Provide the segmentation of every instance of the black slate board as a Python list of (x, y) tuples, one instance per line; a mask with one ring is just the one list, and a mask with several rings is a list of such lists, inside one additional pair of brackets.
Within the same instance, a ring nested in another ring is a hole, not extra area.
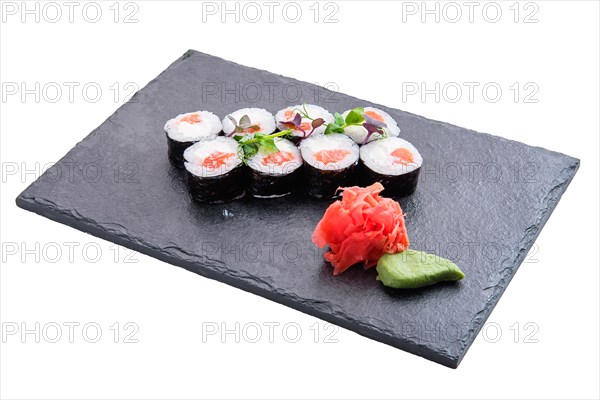
[(413, 248), (431, 251), (454, 260), (467, 275), (461, 282), (408, 291), (389, 291), (375, 280), (376, 272), (355, 266), (336, 278), (331, 275), (332, 267), (322, 261), (322, 252), (311, 243), (311, 233), (329, 203), (308, 199), (302, 193), (280, 200), (246, 199), (220, 206), (199, 206), (190, 201), (180, 172), (169, 166), (163, 126), (166, 120), (179, 113), (208, 108), (221, 116), (247, 106), (263, 107), (273, 112), (288, 105), (304, 102), (319, 103), (333, 112), (371, 103), (278, 75), (240, 65), (190, 50), (138, 93), (16, 198), (18, 206), (75, 228), (286, 305), (372, 338), (450, 367), (457, 367), (578, 169), (579, 161), (569, 156), (488, 135), (381, 106), (395, 118), (402, 130), (401, 136), (419, 148), (425, 160), (417, 193), (400, 201), (407, 216), (407, 227)]

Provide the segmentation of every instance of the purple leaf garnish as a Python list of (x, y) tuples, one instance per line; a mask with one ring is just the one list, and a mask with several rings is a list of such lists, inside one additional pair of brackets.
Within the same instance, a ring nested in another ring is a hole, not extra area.
[(323, 118), (318, 118), (313, 120), (312, 120), (311, 124), (312, 128), (310, 132), (309, 133), (304, 135), (304, 138), (307, 138), (312, 135), (312, 134), (318, 127), (322, 126), (325, 122)]
[(290, 129), (300, 131), (303, 133), (303, 137), (306, 137), (306, 133), (300, 126), (302, 123), (302, 117), (300, 113), (296, 113), (291, 121), (278, 121), (282, 124), (287, 128)]
[(296, 113), (294, 117), (291, 122), (293, 122), (295, 126), (299, 127), (301, 125), (302, 121), (302, 115), (301, 117), (300, 113)]
[(387, 127), (386, 123), (382, 121), (377, 120), (373, 118), (366, 114), (363, 114), (363, 116), (367, 124), (373, 125), (377, 127), (383, 128)]
[(261, 128), (260, 125), (252, 125), (248, 115), (241, 116), (239, 124), (231, 115), (227, 115), (227, 117), (234, 125), (234, 131), (227, 135), (227, 137), (231, 137), (235, 133), (243, 133), (247, 131), (260, 131)]
[(318, 119), (314, 119), (311, 123), (311, 125), (313, 129), (313, 131), (317, 128), (323, 125), (325, 122), (323, 118), (316, 118)]
[(362, 125), (367, 131), (368, 132), (366, 137), (362, 144), (364, 145), (364, 144), (368, 143), (369, 140), (372, 134), (377, 133), (383, 135), (383, 129), (380, 127), (375, 125), (368, 122), (364, 122)]
[(374, 132), (382, 133), (382, 131), (381, 127), (375, 125), (367, 122), (365, 122), (361, 125), (369, 132), (367, 133), (376, 133)]
[(289, 121), (278, 121), (279, 123), (283, 125), (288, 129), (296, 129), (296, 126), (293, 122)]
[(247, 115), (245, 115), (240, 118), (239, 125), (242, 129), (246, 129), (250, 127), (251, 127), (251, 121), (249, 116)]
[(231, 115), (227, 115), (226, 117), (232, 122), (234, 126), (234, 130), (230, 133), (225, 136), (230, 137), (235, 133), (237, 133), (241, 132), (239, 129), (237, 122)]

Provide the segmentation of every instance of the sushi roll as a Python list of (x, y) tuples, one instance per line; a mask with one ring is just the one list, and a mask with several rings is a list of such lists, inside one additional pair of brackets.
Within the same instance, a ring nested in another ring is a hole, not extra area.
[[(400, 134), (400, 129), (394, 119), (389, 114), (382, 110), (371, 107), (364, 107), (364, 115), (365, 115), (377, 121), (385, 123), (386, 127), (383, 129), (387, 137), (396, 137)], [(364, 144), (368, 134), (367, 129), (362, 126), (350, 126), (345, 128), (344, 133), (353, 139), (357, 143), (360, 145)], [(374, 133), (369, 138), (369, 142), (382, 137), (379, 133)], [(347, 110), (341, 115), (345, 118), (351, 110)]]
[(305, 166), (307, 190), (311, 196), (320, 199), (329, 199), (337, 197), (337, 191), (339, 187), (351, 186), (354, 182), (356, 168), (359, 156), (359, 146), (346, 135), (333, 133), (334, 134), (312, 136), (301, 142), (300, 147)]
[(405, 140), (397, 137), (389, 137), (368, 143), (360, 148), (360, 158), (365, 184), (370, 184), (376, 181), (381, 182), (385, 188), (383, 193), (388, 196), (393, 196), (402, 197), (412, 194), (416, 189), (423, 159), (419, 152), (412, 144)]
[(186, 149), (184, 153), (186, 173), (189, 191), (193, 199), (205, 203), (222, 203), (238, 199), (245, 195), (245, 170), (238, 149), (238, 144), (233, 138), (219, 137), (198, 142)]
[(291, 193), (294, 188), (298, 185), (299, 181), (302, 163), (302, 158), (299, 150), (292, 142), (286, 139), (279, 138), (275, 140), (275, 145), (279, 150), (275, 152), (266, 152), (262, 146), (257, 153), (248, 160), (247, 164), (250, 170), (249, 183), (249, 191), (254, 197), (263, 198), (270, 198), (281, 197)]
[(334, 121), (333, 115), (328, 111), (322, 107), (310, 104), (302, 104), (288, 107), (277, 112), (275, 116), (277, 123), (277, 128), (282, 131), (288, 129), (288, 126), (284, 123), (293, 121), (295, 116), (300, 113), (300, 110), (305, 111), (312, 119), (302, 117), (301, 120), (300, 129), (293, 129), (292, 134), (298, 137), (303, 137), (311, 132), (312, 128), (311, 122), (315, 119), (321, 118), (324, 120), (324, 124), (316, 128), (312, 134), (321, 134), (326, 130), (326, 125)]
[(184, 169), (184, 159), (183, 154), (186, 148), (199, 141), (217, 136), (222, 131), (222, 125), (218, 116), (211, 112), (207, 111), (197, 111), (195, 112), (181, 114), (174, 118), (166, 122), (164, 128), (167, 138), (169, 160), (176, 168)]
[(250, 134), (258, 132), (266, 134), (271, 134), (276, 130), (276, 126), (274, 117), (271, 113), (264, 109), (258, 108), (244, 108), (227, 115), (222, 121), (224, 136), (232, 136), (235, 134)]

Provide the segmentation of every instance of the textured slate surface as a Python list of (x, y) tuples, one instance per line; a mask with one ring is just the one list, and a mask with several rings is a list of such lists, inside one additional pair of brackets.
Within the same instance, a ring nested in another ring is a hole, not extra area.
[(103, 123), (17, 198), (20, 207), (184, 268), (284, 304), (375, 339), (451, 367), (457, 367), (579, 167), (579, 160), (565, 155), (484, 134), (381, 106), (398, 120), (402, 136), (418, 147), (425, 160), (419, 186), (414, 196), (400, 200), (407, 217), (408, 232), (413, 248), (435, 252), (455, 261), (467, 275), (462, 282), (409, 291), (389, 291), (375, 280), (376, 272), (354, 267), (338, 277), (331, 276), (332, 267), (322, 261), (322, 252), (310, 242), (311, 232), (329, 203), (311, 200), (299, 195), (278, 200), (245, 199), (225, 205), (200, 207), (190, 201), (181, 175), (169, 165), (163, 123), (174, 115), (198, 109), (209, 109), (221, 116), (248, 105), (263, 107), (273, 112), (290, 104), (305, 102), (319, 103), (333, 112), (371, 103), (268, 72), (242, 66), (206, 54), (188, 51)]

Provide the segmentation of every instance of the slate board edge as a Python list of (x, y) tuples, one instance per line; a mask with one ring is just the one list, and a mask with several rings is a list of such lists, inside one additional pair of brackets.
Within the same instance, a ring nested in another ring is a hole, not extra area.
[[(462, 341), (463, 345), (456, 367), (459, 365), (481, 329), (487, 320), (522, 263), (552, 214), (561, 198), (572, 181), (578, 170), (581, 162), (577, 159), (574, 159), (574, 163), (561, 171), (561, 175), (564, 179), (556, 179), (556, 184), (546, 198), (544, 211), (540, 215), (534, 231), (528, 232), (523, 237), (517, 258), (512, 261), (512, 265), (503, 267), (507, 272), (495, 287), (493, 293), (488, 299), (485, 306), (472, 320), (471, 328), (468, 333)], [(503, 261), (511, 261), (507, 259)]]
[(450, 355), (445, 356), (439, 353), (418, 345), (410, 341), (374, 331), (372, 326), (364, 327), (359, 322), (321, 311), (302, 302), (260, 287), (248, 284), (244, 279), (225, 274), (205, 264), (184, 260), (161, 250), (134, 240), (130, 240), (131, 236), (124, 236), (110, 231), (92, 221), (83, 220), (66, 211), (61, 210), (48, 203), (41, 202), (23, 193), (15, 200), (19, 207), (100, 238), (123, 246), (211, 279), (216, 280), (271, 300), (353, 331), (363, 336), (420, 356), (448, 367), (457, 368), (481, 328), (493, 310), (504, 291), (554, 210), (556, 205), (572, 180), (578, 168), (579, 162), (566, 170), (566, 179), (559, 180), (555, 187), (556, 191), (550, 193), (548, 197), (546, 211), (541, 214), (536, 230), (524, 238), (525, 243), (522, 247), (518, 258), (512, 261), (512, 266), (505, 268), (508, 272), (495, 288), (494, 293), (489, 297), (485, 307), (473, 320), (472, 327), (468, 334), (462, 341), (464, 346), (457, 358)]
[[(554, 189), (559, 189), (549, 194), (544, 211), (539, 218), (538, 229), (524, 237), (525, 244), (520, 248), (518, 257), (514, 260), (509, 260), (511, 265), (504, 268), (508, 273), (495, 287), (493, 295), (489, 297), (486, 305), (473, 320), (472, 327), (462, 341), (463, 345), (459, 355), (443, 354), (423, 347), (407, 339), (403, 339), (375, 331), (371, 325), (363, 326), (360, 321), (335, 316), (312, 307), (308, 305), (257, 286), (249, 285), (241, 278), (237, 278), (212, 269), (208, 266), (195, 262), (188, 261), (166, 254), (159, 249), (132, 241), (123, 236), (102, 228), (94, 222), (85, 222), (67, 211), (63, 211), (51, 205), (27, 196), (28, 187), (17, 197), (16, 202), (19, 207), (101, 238), (124, 246), (206, 277), (219, 281), (277, 302), (356, 332), (364, 336), (412, 353), (455, 369), (459, 364), (493, 309), (497, 300), (502, 294), (553, 211), (558, 202), (574, 176), (579, 166), (579, 160), (564, 154), (534, 146), (526, 145), (566, 157), (572, 160), (571, 166), (565, 169), (569, 172), (564, 180), (558, 182)], [(203, 55), (264, 73), (268, 71), (241, 65), (234, 62), (193, 50), (188, 50), (129, 100), (133, 102), (138, 93), (150, 85), (172, 66), (196, 54)], [(487, 135), (503, 141), (516, 142), (508, 139), (459, 127), (445, 122), (431, 120), (425, 117), (399, 110), (396, 110), (419, 119), (467, 130), (475, 133)], [(96, 134), (100, 126), (115, 116), (127, 103), (125, 103), (88, 135), (82, 141)], [(345, 95), (360, 102), (376, 104)], [(307, 84), (294, 78), (284, 77), (297, 82)], [(67, 157), (72, 149), (62, 158)], [(390, 107), (378, 105), (384, 108)]]
[(166, 253), (160, 249), (131, 240), (125, 236), (114, 233), (93, 222), (80, 219), (69, 212), (61, 210), (46, 202), (39, 202), (34, 198), (22, 194), (16, 199), (16, 203), (20, 208), (30, 211), (54, 221), (71, 227), (81, 231), (139, 252), (160, 260), (182, 268), (207, 278), (216, 280), (229, 285), (260, 296), (350, 330), (363, 336), (425, 358), (451, 368), (457, 368), (461, 357), (445, 356), (408, 340), (376, 332), (371, 325), (365, 326), (358, 321), (338, 316), (322, 311), (303, 302), (248, 283), (244, 279), (216, 271), (213, 266), (185, 260)]
[[(291, 80), (301, 84), (307, 84), (317, 86), (322, 90), (332, 93), (338, 93), (357, 101), (357, 104), (369, 104), (373, 107), (393, 110), (420, 120), (425, 120), (431, 123), (439, 124), (483, 135), (489, 136), (501, 141), (516, 143), (562, 156), (570, 158), (575, 163), (579, 164), (580, 160), (575, 157), (539, 146), (528, 144), (500, 136), (463, 127), (448, 122), (432, 119), (427, 117), (391, 107), (378, 103), (358, 98), (343, 92), (335, 92), (327, 88), (277, 73), (268, 70), (251, 67), (241, 64), (216, 56), (198, 51), (193, 49), (189, 49), (179, 58), (172, 63), (167, 69), (176, 64), (190, 57), (194, 54), (211, 57), (230, 64), (264, 73), (264, 72)], [(158, 79), (159, 75), (154, 79)], [(150, 81), (147, 86), (153, 81)]]

